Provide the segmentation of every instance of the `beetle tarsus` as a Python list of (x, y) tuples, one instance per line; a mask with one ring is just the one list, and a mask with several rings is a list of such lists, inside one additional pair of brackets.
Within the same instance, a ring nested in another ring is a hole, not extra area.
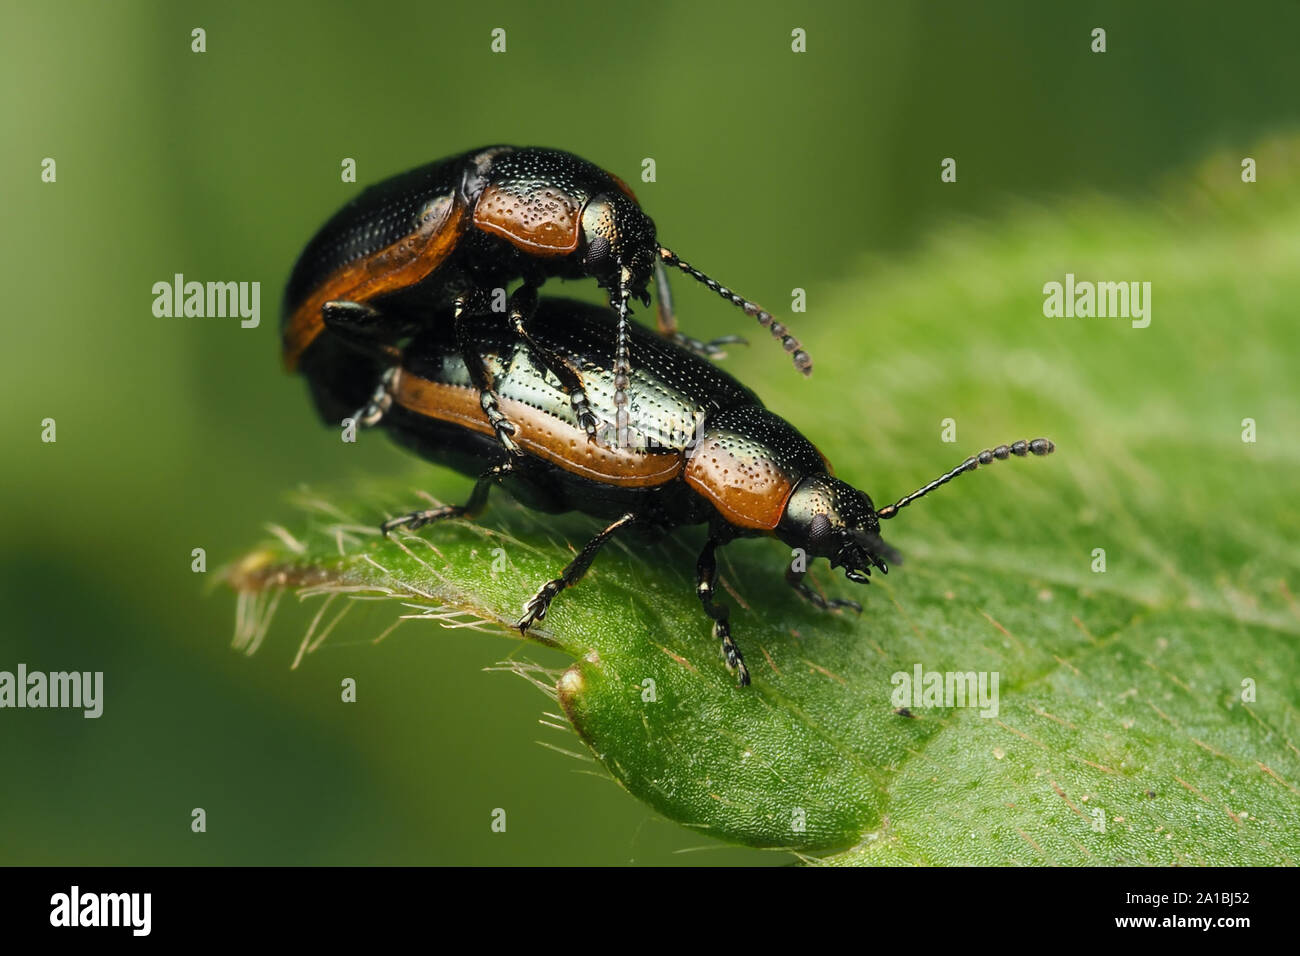
[(565, 568), (560, 577), (546, 582), (523, 606), (523, 614), (514, 626), (523, 634), (537, 621), (544, 619), (551, 603), (561, 591), (576, 584), (585, 574), (598, 551), (616, 532), (637, 520), (637, 514), (628, 512), (609, 525), (587, 543), (579, 553)]
[(828, 599), (808, 585), (804, 579), (807, 572), (799, 572), (788, 567), (785, 574), (786, 579), (799, 595), (816, 607), (823, 610), (831, 610), (839, 608), (846, 608), (860, 614), (863, 609), (860, 603), (850, 599), (836, 598)]
[(393, 391), (400, 374), (400, 367), (394, 366), (385, 371), (370, 401), (352, 416), (357, 425), (368, 428), (378, 425), (393, 405), (394, 399)]
[(460, 517), (464, 516), (468, 513), (463, 506), (443, 506), (438, 508), (412, 512), (383, 522), (380, 527), (381, 534), (387, 537), (391, 531), (401, 527), (413, 532), (433, 522), (447, 518)]
[(516, 426), (499, 410), (498, 397), (494, 391), (482, 391), (479, 396), (480, 400), (480, 405), (494, 431), (496, 439), (507, 452), (513, 456), (521, 456), (523, 451), (513, 437), (517, 431)]
[(585, 393), (581, 393), (580, 398), (573, 395), (570, 396), (575, 417), (579, 425), (586, 432), (589, 443), (598, 442), (600, 419), (586, 400)]
[(392, 530), (403, 527), (412, 532), (430, 523), (448, 518), (473, 517), (481, 513), (486, 504), (492, 486), (513, 470), (513, 463), (508, 460), (490, 468), (479, 476), (469, 499), (464, 505), (441, 506), (436, 508), (412, 512), (383, 522), (380, 527), (381, 534), (386, 538)]
[(747, 346), (749, 342), (744, 337), (737, 335), (727, 335), (704, 341), (689, 336), (679, 331), (674, 331), (666, 335), (672, 342), (687, 349), (700, 356), (711, 359), (722, 359), (726, 357), (726, 346), (738, 344)]
[(739, 684), (747, 687), (750, 683), (750, 675), (739, 648), (732, 639), (729, 623), (729, 608), (724, 604), (714, 602), (717, 574), (716, 549), (720, 542), (718, 538), (710, 537), (697, 560), (697, 594), (706, 613), (713, 621), (713, 636), (720, 644), (722, 655), (729, 670), (736, 674)]
[(731, 636), (728, 621), (714, 621), (714, 638), (720, 641), (722, 655), (729, 670), (735, 674), (739, 685), (743, 687), (750, 685), (751, 681), (750, 675), (741, 653)]
[(535, 623), (544, 619), (550, 604), (565, 586), (562, 579), (555, 579), (545, 583), (523, 606), (523, 615), (516, 623), (515, 627), (523, 634)]

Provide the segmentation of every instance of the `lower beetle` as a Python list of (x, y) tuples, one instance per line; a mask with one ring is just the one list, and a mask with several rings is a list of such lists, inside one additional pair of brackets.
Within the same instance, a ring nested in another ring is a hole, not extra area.
[[(727, 607), (715, 600), (717, 548), (737, 538), (770, 535), (813, 558), (824, 557), (853, 581), (867, 584), (873, 568), (883, 573), (900, 556), (880, 538), (880, 522), (957, 476), (1011, 455), (1047, 455), (1055, 449), (1049, 440), (1019, 441), (982, 452), (895, 503), (876, 510), (869, 495), (832, 476), (829, 463), (802, 434), (763, 405), (754, 393), (704, 358), (635, 326), (631, 330), (631, 441), (614, 449), (587, 442), (567, 395), (529, 342), (513, 337), (497, 323), (477, 320), (471, 327), (475, 342), (497, 381), (502, 410), (511, 418), (522, 455), (507, 454), (493, 438), (493, 428), (479, 404), (474, 379), (444, 322), (431, 322), (425, 332), (410, 342), (358, 419), (370, 425), (381, 424), (395, 440), (429, 459), (478, 477), (467, 504), (418, 511), (387, 521), (381, 530), (414, 529), (441, 519), (477, 515), (485, 505), (492, 485), (499, 483), (528, 506), (551, 513), (580, 511), (609, 522), (554, 579), (543, 584), (525, 604), (517, 626), (522, 633), (544, 616), (556, 595), (582, 578), (600, 548), (616, 533), (635, 526), (664, 532), (683, 525), (708, 524), (708, 537), (697, 563), (697, 593), (727, 662), (743, 686), (750, 676), (731, 634)], [(602, 308), (549, 297), (540, 302), (531, 327), (532, 340), (578, 369), (596, 409), (611, 409), (617, 389), (611, 315)], [(862, 608), (853, 600), (826, 600), (804, 582), (805, 572), (789, 567), (785, 578), (804, 598), (821, 607)]]
[[(327, 327), (365, 352), (372, 346), (393, 343), (419, 330), (433, 314), (452, 326), (485, 413), (506, 450), (518, 451), (513, 425), (499, 410), (491, 375), (479, 360), (479, 343), (468, 327), (469, 319), (500, 309), (514, 333), (527, 341), (538, 289), (547, 278), (597, 278), (618, 316), (618, 327), (605, 332), (614, 344), (614, 414), (609, 418), (620, 441), (628, 424), (625, 387), (629, 370), (629, 300), (634, 296), (648, 306), (650, 276), (656, 276), (661, 333), (712, 355), (735, 336), (704, 344), (677, 333), (664, 267), (678, 268), (735, 304), (770, 330), (806, 375), (812, 362), (789, 331), (769, 313), (700, 272), (658, 243), (654, 223), (642, 210), (630, 188), (617, 177), (570, 153), (538, 147), (492, 146), (434, 162), (374, 185), (336, 212), (302, 251), (286, 289), (282, 321), (282, 351), (288, 369), (303, 363), (309, 376), (333, 359), (320, 355), (333, 347), (319, 344)], [(592, 412), (580, 380), (566, 361), (532, 338), (532, 354), (560, 380), (590, 441), (596, 438), (600, 422)], [(504, 288), (518, 278), (524, 282), (505, 302)]]

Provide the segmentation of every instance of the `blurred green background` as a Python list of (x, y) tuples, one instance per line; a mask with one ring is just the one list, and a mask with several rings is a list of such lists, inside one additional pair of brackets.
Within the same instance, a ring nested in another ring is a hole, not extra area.
[[(323, 651), (288, 669), (313, 608), (282, 607), (260, 652), (248, 658), (230, 650), (236, 598), (213, 583), (216, 569), (261, 539), (266, 522), (297, 519), (285, 493), (305, 482), (322, 489), (395, 472), (438, 495), (457, 497), (468, 485), (375, 441), (347, 447), (315, 420), (302, 382), (281, 373), (277, 334), (279, 294), (300, 248), (324, 219), (364, 185), (434, 158), (493, 142), (562, 146), (631, 181), (666, 244), (728, 284), (783, 314), (794, 286), (808, 289), (809, 312), (788, 318), (825, 375), (862, 388), (817, 307), (871, 258), (897, 258), (952, 222), (998, 216), (1010, 199), (1042, 203), (1093, 192), (1145, 198), (1162, 178), (1216, 149), (1235, 149), (1297, 126), (1297, 4), (1091, 3), (562, 4), (191, 4), (7, 4), (0, 48), (5, 215), (3, 264), (10, 307), (1, 379), (5, 498), (0, 574), (0, 668), (104, 670), (105, 716), (93, 721), (71, 711), (0, 711), (0, 863), (782, 863), (790, 856), (723, 846), (658, 818), (594, 768), (537, 745), (539, 740), (576, 750), (578, 741), (537, 724), (549, 702), (515, 678), (482, 669), (512, 655), (560, 666), (563, 656), (503, 638), (409, 623), (375, 646), (392, 613), (352, 611)], [(262, 282), (262, 326), (243, 330), (234, 319), (155, 319), (151, 286), (180, 272), (190, 279)], [(817, 410), (800, 410), (799, 381), (765, 341), (729, 357), (726, 366), (804, 427)], [(684, 328), (700, 337), (755, 330), (707, 291), (674, 283)], [(359, 703), (339, 703), (341, 678), (358, 679)], [(959, 182), (940, 184), (939, 161), (957, 157)], [(340, 183), (341, 158), (356, 158), (359, 184)], [(1089, 52), (1092, 27), (1108, 29), (1108, 53)], [(191, 808), (207, 809), (208, 833), (190, 833)], [(209, 574), (190, 572), (193, 547), (207, 549)], [(808, 53), (790, 53), (791, 28), (807, 30)], [(40, 182), (42, 158), (57, 159), (58, 183)], [(39, 441), (43, 418), (58, 420), (58, 443)], [(640, 160), (656, 159), (658, 182), (639, 182)], [(490, 30), (507, 30), (507, 53), (490, 53)], [(194, 26), (207, 30), (207, 53), (189, 51)], [(505, 835), (489, 829), (494, 807), (510, 814)]]

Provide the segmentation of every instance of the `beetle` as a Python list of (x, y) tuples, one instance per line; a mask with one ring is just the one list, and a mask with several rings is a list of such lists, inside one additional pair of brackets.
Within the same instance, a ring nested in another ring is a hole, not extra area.
[[(493, 439), (493, 426), (478, 403), (473, 376), (445, 321), (433, 321), (403, 349), (400, 361), (387, 370), (373, 398), (356, 416), (363, 424), (383, 427), (394, 440), (430, 460), (478, 479), (466, 504), (411, 512), (384, 522), (381, 532), (412, 531), (436, 521), (479, 514), (496, 483), (528, 506), (549, 513), (579, 511), (607, 522), (555, 579), (545, 582), (525, 604), (516, 626), (522, 633), (545, 616), (554, 597), (583, 577), (600, 548), (618, 532), (637, 527), (660, 534), (686, 525), (707, 524), (707, 539), (696, 563), (696, 590), (727, 664), (744, 686), (751, 678), (731, 633), (728, 607), (716, 600), (716, 549), (737, 538), (771, 535), (810, 558), (825, 558), (851, 581), (868, 584), (873, 568), (884, 574), (899, 555), (880, 537), (880, 523), (954, 478), (1009, 456), (1046, 455), (1055, 449), (1050, 440), (1019, 441), (979, 453), (912, 493), (878, 510), (868, 495), (832, 475), (830, 464), (796, 428), (766, 408), (753, 392), (705, 358), (637, 326), (631, 327), (631, 440), (615, 448), (587, 442), (568, 397), (529, 341), (514, 337), (497, 322), (470, 320), (470, 329), (497, 382), (503, 411), (515, 422), (522, 455), (509, 454)], [(532, 321), (532, 340), (580, 370), (595, 410), (614, 415), (616, 387), (613, 316), (602, 308), (568, 300), (543, 298)], [(786, 579), (802, 597), (822, 608), (862, 608), (850, 599), (826, 599), (805, 582), (806, 563), (787, 566)]]
[[(721, 355), (720, 345), (741, 340), (733, 335), (704, 344), (678, 332), (664, 269), (678, 268), (745, 311), (779, 339), (799, 370), (808, 375), (812, 362), (788, 329), (768, 312), (713, 280), (658, 243), (654, 224), (624, 181), (578, 156), (556, 149), (499, 145), (477, 149), (413, 169), (370, 187), (339, 210), (312, 238), (299, 257), (286, 288), (282, 313), (282, 354), (288, 370), (303, 364), (308, 378), (348, 364), (348, 354), (320, 341), (327, 328), (365, 354), (409, 336), (434, 314), (452, 325), (484, 410), (503, 448), (518, 453), (513, 424), (500, 411), (490, 373), (477, 358), (478, 343), (467, 329), (470, 319), (499, 310), (515, 334), (526, 341), (540, 286), (547, 278), (596, 278), (618, 316), (618, 326), (609, 333), (615, 344), (615, 441), (625, 435), (630, 298), (649, 304), (648, 283), (655, 277), (660, 333), (710, 355)], [(598, 417), (592, 412), (579, 377), (563, 359), (533, 339), (531, 352), (560, 380), (590, 441), (597, 440)], [(505, 300), (504, 289), (517, 278), (523, 283)]]

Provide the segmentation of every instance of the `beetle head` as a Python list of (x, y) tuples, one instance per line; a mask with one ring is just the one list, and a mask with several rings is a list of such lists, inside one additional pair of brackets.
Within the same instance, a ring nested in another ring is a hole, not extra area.
[(588, 275), (595, 277), (603, 287), (613, 291), (619, 287), (623, 270), (627, 270), (627, 292), (649, 305), (648, 284), (654, 269), (658, 249), (654, 223), (630, 197), (620, 194), (601, 194), (590, 200), (585, 207), (582, 220), (583, 266)]
[(873, 565), (885, 574), (888, 569), (881, 555), (890, 551), (879, 536), (879, 522), (872, 501), (865, 493), (830, 475), (808, 475), (800, 480), (789, 497), (776, 533), (790, 547), (802, 549), (810, 558), (826, 557), (833, 567), (844, 567), (846, 576), (855, 582), (866, 583)]

